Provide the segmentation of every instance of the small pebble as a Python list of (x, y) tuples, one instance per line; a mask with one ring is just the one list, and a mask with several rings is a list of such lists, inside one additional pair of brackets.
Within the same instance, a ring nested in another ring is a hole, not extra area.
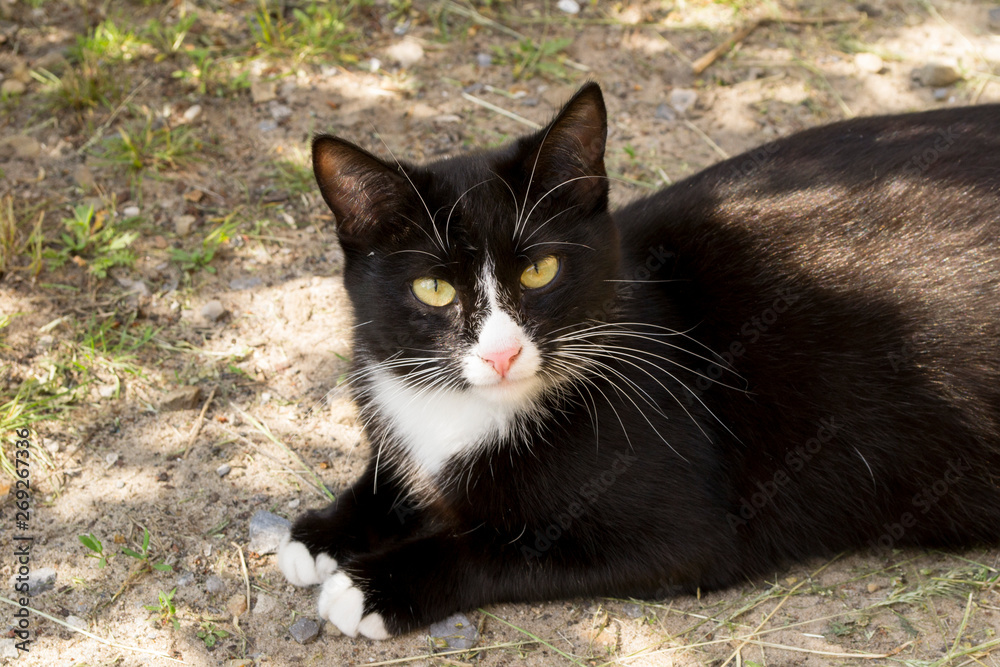
[(694, 106), (697, 101), (697, 92), (692, 89), (680, 88), (676, 88), (670, 91), (668, 99), (669, 103), (680, 115), (684, 115), (690, 109)]
[(205, 582), (205, 587), (207, 592), (213, 595), (216, 595), (223, 592), (226, 588), (225, 583), (221, 578), (216, 575), (210, 575)]
[(862, 71), (872, 73), (878, 73), (884, 70), (885, 66), (881, 57), (873, 53), (861, 52), (854, 55), (854, 61), (857, 68)]
[(4, 638), (0, 640), (0, 658), (5, 658), (15, 660), (19, 657), (19, 651), (16, 646), (17, 641), (13, 638)]
[(463, 614), (459, 613), (451, 616), (444, 620), (430, 626), (430, 635), (432, 639), (432, 645), (439, 650), (451, 649), (458, 650), (472, 649), (479, 637), (477, 627)]
[(933, 91), (933, 98), (937, 101), (945, 101), (948, 97), (950, 92), (948, 88), (935, 88)]
[(202, 106), (195, 104), (188, 108), (184, 113), (182, 117), (185, 122), (191, 122), (195, 120), (200, 114), (202, 110)]
[(257, 276), (248, 276), (246, 277), (240, 277), (232, 279), (229, 284), (230, 289), (235, 290), (241, 290), (250, 289), (263, 284), (263, 280)]
[(417, 40), (410, 38), (406, 38), (390, 46), (386, 51), (386, 55), (402, 67), (407, 68), (411, 67), (418, 62), (424, 57), (424, 50)]
[(3, 139), (0, 143), (0, 153), (12, 153), (15, 157), (25, 159), (31, 159), (37, 157), (41, 151), (41, 145), (37, 140), (32, 137), (24, 135), (14, 135)]
[(23, 94), (27, 88), (26, 84), (16, 79), (6, 79), (0, 85), (0, 93), (10, 96), (19, 95)]
[[(493, 63), (493, 58), (491, 54), (481, 52), (476, 55), (476, 59), (478, 67), (490, 67)], [(482, 89), (482, 84), (479, 84), (479, 88)], [(477, 90), (472, 92), (478, 92)]]
[(217, 474), (220, 478), (224, 477), (230, 473), (232, 469), (229, 464), (223, 464), (216, 469)]
[(276, 83), (272, 81), (256, 81), (251, 84), (251, 99), (254, 104), (266, 103), (277, 98), (277, 90)]
[(254, 606), (252, 612), (256, 615), (266, 616), (267, 615), (277, 608), (277, 599), (267, 594), (260, 593)]
[(202, 307), (200, 312), (202, 317), (209, 322), (216, 322), (228, 312), (219, 300), (211, 300)]
[(77, 165), (72, 172), (72, 177), (75, 183), (82, 189), (86, 191), (92, 191), (96, 186), (96, 180), (91, 170), (86, 165)]
[(669, 121), (674, 121), (677, 117), (677, 113), (668, 103), (662, 103), (658, 105), (654, 115), (657, 119)]
[(645, 615), (645, 611), (642, 605), (634, 603), (628, 603), (623, 606), (623, 611), (629, 618), (639, 618)]
[(175, 232), (178, 236), (184, 237), (190, 234), (196, 221), (195, 216), (185, 214), (181, 215), (175, 216), (173, 220), (174, 224)]
[(227, 601), (226, 608), (229, 613), (234, 616), (239, 616), (247, 611), (247, 604), (245, 594), (235, 594)]
[(258, 123), (258, 129), (262, 132), (269, 132), (277, 129), (278, 125), (276, 121), (272, 120), (265, 120)]
[(251, 519), (249, 526), (249, 551), (260, 555), (264, 555), (276, 552), (282, 540), (288, 533), (292, 524), (286, 519), (261, 509), (255, 513)]
[(300, 504), (300, 499), (296, 498), (291, 500), (287, 503), (287, 507), (290, 509), (296, 509)]
[(192, 409), (196, 407), (201, 396), (201, 388), (197, 386), (188, 386), (178, 388), (167, 393), (160, 403), (159, 410), (164, 412)]
[(574, 15), (579, 13), (581, 8), (577, 0), (560, 0), (557, 4), (558, 9), (566, 13)]
[(988, 14), (989, 28), (995, 32), (1000, 32), (1000, 6), (989, 10)]
[(195, 582), (195, 575), (190, 572), (183, 572), (176, 578), (175, 582), (176, 586), (180, 588), (188, 586)]
[(88, 630), (89, 626), (86, 620), (74, 615), (69, 615), (66, 619), (66, 623), (72, 627), (84, 630)]
[(289, 632), (295, 641), (300, 644), (309, 644), (317, 639), (319, 632), (319, 625), (311, 619), (303, 617), (299, 617), (292, 625), (289, 629)]
[(123, 208), (122, 213), (123, 217), (128, 218), (132, 218), (136, 217), (140, 215), (141, 211), (139, 207), (134, 205)]
[(962, 79), (961, 75), (954, 66), (932, 63), (918, 68), (914, 69), (912, 73), (912, 78), (923, 86), (935, 88), (949, 86)]
[(30, 571), (26, 582), (16, 580), (17, 575), (12, 576), (9, 580), (11, 587), (18, 583), (26, 583), (28, 587), (27, 596), (35, 596), (45, 592), (53, 588), (57, 577), (57, 572), (52, 568), (41, 568)]
[(272, 117), (275, 121), (279, 122), (288, 118), (293, 115), (291, 108), (285, 105), (273, 102), (269, 106), (269, 110)]

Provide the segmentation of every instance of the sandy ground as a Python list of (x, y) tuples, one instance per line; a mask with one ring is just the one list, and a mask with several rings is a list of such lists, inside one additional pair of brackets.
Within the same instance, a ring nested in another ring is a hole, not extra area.
[[(444, 40), (435, 18), (443, 3), (415, 3), (411, 23), (398, 32), (380, 2), (368, 13), (360, 62), (343, 68), (249, 56), (244, 66), (256, 88), (221, 97), (192, 90), (170, 74), (176, 65), (145, 59), (128, 64), (136, 104), (173, 124), (186, 123), (202, 138), (202, 160), (143, 181), (138, 192), (120, 172), (80, 147), (116, 132), (108, 111), (63, 117), (45, 110), (39, 81), (30, 79), (23, 97), (5, 98), (0, 137), (34, 137), (39, 151), (0, 150), (1, 192), (41, 208), (55, 227), (71, 206), (99, 197), (138, 207), (145, 218), (134, 266), (100, 282), (72, 263), (32, 280), (23, 270), (0, 278), (0, 315), (19, 313), (0, 334), (0, 402), (8, 401), (26, 378), (42, 378), (75, 353), (88, 318), (136, 316), (134, 327), (153, 326), (157, 341), (116, 365), (105, 363), (61, 420), (37, 424), (29, 439), (52, 460), (32, 468), (33, 506), (28, 531), (16, 530), (14, 497), (0, 505), (0, 581), (15, 575), (15, 535), (33, 536), (31, 568), (54, 568), (56, 584), (30, 601), (34, 609), (104, 639), (104, 643), (33, 613), (31, 652), (12, 659), (13, 635), (0, 640), (0, 661), (21, 665), (172, 665), (142, 648), (191, 665), (558, 665), (787, 665), (923, 663), (1000, 665), (1000, 652), (989, 653), (1000, 619), (999, 551), (858, 553), (804, 564), (727, 591), (648, 604), (602, 599), (501, 606), (467, 612), (481, 632), (475, 652), (433, 658), (425, 631), (379, 643), (346, 638), (326, 624), (312, 643), (298, 644), (288, 629), (298, 617), (316, 618), (313, 593), (286, 585), (272, 556), (249, 551), (248, 523), (260, 509), (290, 518), (325, 501), (311, 473), (336, 492), (361, 472), (367, 451), (353, 409), (336, 388), (351, 355), (350, 319), (331, 219), (313, 189), (286, 186), (273, 174), (276, 160), (304, 165), (312, 133), (335, 132), (375, 151), (419, 160), (495, 143), (524, 131), (525, 125), (473, 102), (465, 93), (540, 124), (587, 78), (603, 83), (610, 115), (609, 171), (620, 178), (613, 197), (623, 201), (773, 138), (849, 116), (1000, 101), (1000, 36), (989, 27), (989, 2), (875, 0), (865, 3), (788, 3), (763, 8), (797, 18), (835, 17), (837, 21), (764, 24), (698, 77), (690, 63), (723, 41), (748, 16), (720, 3), (587, 2), (574, 24), (552, 4), (519, 2), (504, 15), (482, 7), (484, 14), (538, 42), (567, 36), (565, 75), (515, 80), (510, 64), (478, 62), (493, 46), (516, 47), (511, 34), (450, 14), (452, 32)], [(6, 79), (73, 43), (76, 35), (124, 8), (48, 1), (36, 9), (0, 1), (0, 68)], [(234, 212), (242, 226), (206, 270), (183, 274), (169, 252), (201, 238)], [(252, 6), (200, 7), (203, 34), (240, 35)], [(964, 78), (947, 86), (921, 85), (910, 75), (929, 62), (952, 65)], [(201, 395), (181, 410), (165, 409), (163, 398), (179, 387), (200, 387)], [(120, 549), (138, 549), (148, 528), (152, 562), (171, 564), (171, 572), (152, 570)], [(146, 607), (174, 588), (177, 626)], [(95, 534), (112, 557), (102, 569), (77, 538)], [(14, 608), (0, 603), (3, 630), (15, 625)], [(208, 627), (226, 631), (214, 645), (197, 635)], [(176, 19), (176, 5), (155, 11)], [(5, 451), (11, 456), (13, 436), (5, 433)], [(127, 294), (139, 280), (147, 289)]]

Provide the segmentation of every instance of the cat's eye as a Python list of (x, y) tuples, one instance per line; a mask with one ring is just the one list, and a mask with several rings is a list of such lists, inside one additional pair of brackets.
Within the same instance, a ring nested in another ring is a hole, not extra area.
[(445, 306), (453, 302), (456, 294), (455, 288), (448, 282), (434, 278), (424, 277), (413, 281), (411, 287), (413, 294), (422, 302), (428, 305), (438, 307)]
[(549, 284), (556, 276), (559, 270), (559, 260), (554, 256), (547, 256), (533, 264), (523, 271), (520, 278), (520, 282), (525, 288), (532, 289), (540, 288)]

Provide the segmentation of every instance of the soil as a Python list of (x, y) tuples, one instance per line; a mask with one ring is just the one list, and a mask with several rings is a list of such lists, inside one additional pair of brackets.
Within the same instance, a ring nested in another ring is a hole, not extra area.
[[(276, 162), (306, 166), (309, 140), (318, 130), (342, 135), (378, 153), (421, 160), (491, 145), (527, 130), (524, 124), (474, 102), (481, 99), (535, 123), (544, 123), (581, 83), (591, 78), (603, 84), (610, 115), (608, 165), (616, 201), (624, 201), (777, 137), (844, 117), (1000, 101), (1000, 38), (989, 20), (990, 2), (872, 0), (862, 3), (587, 2), (575, 17), (543, 2), (475, 3), (481, 14), (504, 26), (480, 25), (457, 11), (466, 3), (415, 2), (402, 23), (393, 10), (408, 3), (375, 2), (359, 13), (358, 62), (342, 66), (270, 56), (252, 47), (232, 63), (254, 87), (201, 91), (177, 72), (189, 62), (143, 56), (124, 64), (132, 95), (123, 106), (54, 111), (39, 79), (28, 77), (22, 94), (4, 95), (0, 132), (1, 194), (12, 194), (18, 211), (42, 212), (54, 246), (70, 207), (89, 202), (112, 212), (138, 206), (143, 220), (134, 263), (98, 280), (83, 259), (32, 277), (25, 254), (0, 279), (0, 316), (17, 314), (0, 333), (0, 403), (12, 399), (20, 383), (64, 370), (92, 323), (112, 321), (137, 333), (150, 326), (156, 338), (141, 348), (76, 361), (93, 369), (92, 380), (57, 419), (33, 425), (32, 512), (28, 531), (15, 529), (14, 490), (0, 507), (0, 580), (15, 575), (14, 536), (31, 535), (31, 569), (54, 568), (55, 586), (31, 599), (32, 608), (116, 644), (109, 645), (37, 614), (31, 616), (32, 650), (2, 662), (21, 665), (139, 665), (172, 663), (136, 649), (154, 651), (191, 665), (305, 664), (518, 665), (883, 664), (911, 659), (943, 664), (1000, 665), (995, 638), (1000, 619), (999, 552), (872, 551), (805, 563), (729, 590), (651, 603), (598, 599), (498, 606), (467, 612), (481, 632), (476, 651), (434, 658), (426, 631), (382, 642), (345, 638), (326, 623), (313, 643), (299, 644), (288, 630), (297, 617), (316, 618), (314, 592), (292, 588), (278, 572), (274, 555), (249, 551), (248, 523), (260, 509), (290, 518), (326, 502), (313, 474), (336, 493), (360, 474), (368, 452), (354, 410), (337, 385), (351, 358), (351, 317), (331, 218), (312, 186), (281, 180)], [(181, 11), (199, 15), (194, 34), (221, 46), (253, 43), (248, 26), (257, 5), (238, 1), (164, 6), (66, 1), (25, 3), (0, 0), (0, 71), (9, 82), (61, 54), (107, 16), (176, 21)], [(137, 180), (93, 151), (148, 111), (160, 126), (188, 128), (201, 138), (200, 158)], [(511, 29), (538, 42), (571, 39), (562, 55), (544, 60), (561, 68), (520, 78), (492, 47), (517, 48)], [(759, 10), (799, 19), (762, 24), (698, 77), (690, 66)], [(240, 225), (205, 267), (185, 271), (171, 250), (192, 250), (231, 215)], [(913, 80), (913, 70), (929, 64), (951, 65), (963, 78), (934, 88)], [(98, 536), (111, 558), (103, 569), (77, 537)], [(163, 399), (180, 387), (200, 387), (200, 396), (169, 410)], [(148, 606), (173, 589), (177, 625)], [(164, 573), (120, 550), (140, 550), (145, 529), (150, 533), (149, 562), (172, 567)], [(0, 603), (3, 630), (16, 626), (13, 607)], [(214, 627), (227, 633), (216, 642), (197, 635)], [(11, 458), (13, 435), (3, 434)]]

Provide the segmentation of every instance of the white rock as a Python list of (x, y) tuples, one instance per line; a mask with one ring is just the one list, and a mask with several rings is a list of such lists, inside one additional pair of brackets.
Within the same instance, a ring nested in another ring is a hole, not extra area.
[(558, 9), (566, 13), (575, 15), (579, 13), (581, 9), (579, 3), (575, 0), (560, 0), (557, 4)]
[(200, 114), (202, 110), (201, 106), (197, 104), (190, 106), (184, 113), (183, 116), (183, 120), (186, 122), (191, 122), (195, 120)]

